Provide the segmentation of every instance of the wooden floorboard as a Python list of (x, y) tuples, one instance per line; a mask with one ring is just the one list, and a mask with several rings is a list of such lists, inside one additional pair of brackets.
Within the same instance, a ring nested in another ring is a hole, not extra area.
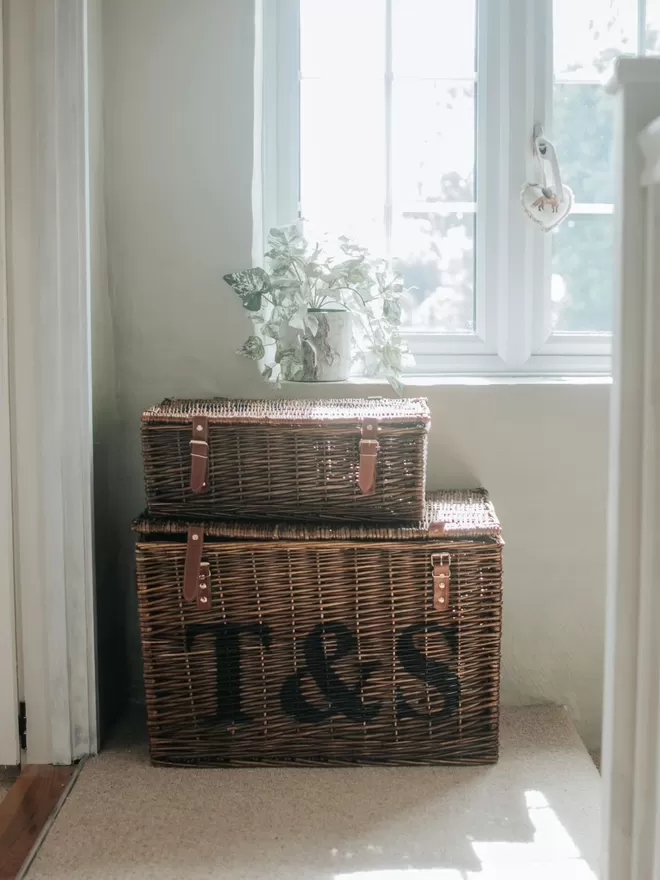
[(9, 880), (18, 876), (20, 870), (67, 786), (74, 771), (75, 767), (27, 766), (23, 770), (11, 789), (0, 803), (0, 880)]
[(15, 782), (20, 774), (20, 767), (14, 767), (0, 766), (0, 803)]

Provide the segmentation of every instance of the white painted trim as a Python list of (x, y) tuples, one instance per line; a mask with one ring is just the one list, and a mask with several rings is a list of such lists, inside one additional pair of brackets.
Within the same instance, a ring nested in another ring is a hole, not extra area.
[(660, 560), (657, 535), (660, 528), (660, 436), (654, 426), (660, 404), (660, 311), (658, 250), (660, 246), (660, 213), (657, 187), (645, 193), (640, 184), (644, 162), (637, 135), (660, 114), (660, 59), (620, 59), (610, 89), (616, 96), (615, 170), (617, 183), (615, 222), (615, 307), (608, 536), (608, 581), (603, 739), (604, 814), (602, 880), (649, 880), (659, 876), (660, 707), (658, 685), (660, 670)]
[(293, 224), (299, 217), (300, 171), (300, 15), (299, 0), (270, 0), (264, 4), (263, 29), (263, 96), (262, 119), (263, 154), (262, 158), (263, 180), (263, 240), (266, 247), (269, 228)]
[(261, 122), (264, 118), (264, 98), (266, 87), (264, 75), (264, 58), (265, 54), (264, 33), (264, 24), (266, 13), (263, 0), (255, 0), (254, 33), (255, 50), (254, 55), (254, 85), (253, 96), (254, 104), (253, 127), (254, 171), (252, 182), (251, 196), (253, 217), (252, 242), (252, 258), (254, 266), (261, 263), (263, 253), (265, 212), (264, 199), (264, 180), (265, 176), (264, 137), (265, 127)]
[[(92, 520), (92, 456), (90, 338), (89, 200), (87, 159), (86, 0), (19, 0), (10, 6), (24, 42), (19, 51), (27, 53), (24, 93), (15, 100), (31, 109), (32, 127), (27, 126), (21, 146), (28, 150), (28, 160), (18, 168), (17, 197), (31, 194), (27, 227), (16, 231), (14, 285), (14, 445), (17, 450), (16, 493), (18, 508), (18, 565), (28, 730), (28, 762), (65, 764), (97, 750), (97, 737)], [(18, 105), (11, 124), (23, 125)], [(29, 229), (29, 238), (19, 248), (17, 239)]]
[(660, 373), (660, 299), (657, 295), (660, 281), (660, 264), (657, 258), (657, 250), (660, 243), (660, 191), (656, 185), (648, 189), (646, 209), (645, 347), (643, 400), (643, 426), (641, 467), (642, 479), (640, 504), (641, 514), (641, 532), (638, 537), (640, 574), (639, 589), (639, 616), (637, 672), (637, 687), (634, 800), (634, 820), (639, 833), (634, 842), (632, 877), (658, 877), (660, 866), (660, 841), (657, 836), (660, 814), (659, 790), (660, 752), (660, 695), (658, 676), (660, 669), (660, 550), (657, 533), (660, 526), (660, 469), (657, 464), (660, 456), (660, 435), (657, 423), (658, 386), (656, 378)]
[[(476, 212), (474, 230), (476, 238), (475, 257), (475, 334), (461, 339), (439, 338), (437, 334), (416, 340), (413, 333), (405, 332), (405, 337), (414, 355), (453, 354), (459, 345), (463, 352), (475, 351), (483, 355), (494, 356), (497, 351), (500, 315), (503, 305), (500, 298), (502, 263), (500, 244), (501, 183), (500, 176), (502, 139), (492, 135), (500, 130), (502, 113), (501, 106), (505, 96), (505, 83), (501, 74), (502, 64), (501, 16), (499, 3), (478, 2), (477, 11), (476, 59), (477, 63), (477, 119), (475, 147), (476, 201), (472, 206), (461, 203), (448, 204), (446, 208), (460, 210), (467, 207), (466, 213)], [(490, 296), (494, 284), (499, 285)]]
[(636, 45), (635, 49), (638, 55), (643, 55), (646, 51), (646, 35), (647, 13), (647, 0), (637, 0), (637, 22)]
[(0, 133), (0, 268), (0, 765), (17, 765), (20, 761), (20, 746), (18, 734), (18, 682), (13, 535), (13, 510), (10, 384), (9, 373), (10, 367), (8, 322), (5, 195), (6, 191), (6, 175), (4, 138), (5, 126), (4, 95), (5, 86), (4, 41), (4, 12), (0, 6)]
[(642, 185), (650, 185), (660, 182), (660, 119), (656, 119), (640, 135), (639, 142), (644, 156), (645, 162), (642, 177)]
[(439, 355), (435, 353), (415, 355), (416, 364), (404, 371), (404, 377), (424, 376), (435, 377), (438, 383), (442, 384), (443, 377), (448, 375), (465, 376), (495, 377), (505, 375), (524, 377), (583, 376), (598, 376), (608, 380), (611, 369), (611, 357), (607, 354), (595, 355), (573, 356), (546, 354), (532, 355), (522, 368), (512, 369), (496, 354), (472, 354), (468, 355), (458, 350), (453, 353)]
[(498, 353), (509, 370), (525, 370), (534, 352), (535, 344), (541, 335), (538, 327), (543, 309), (544, 273), (546, 263), (547, 237), (526, 220), (520, 205), (520, 191), (525, 183), (538, 178), (538, 168), (532, 150), (532, 138), (535, 124), (545, 125), (552, 69), (550, 47), (552, 2), (547, 0), (528, 3), (523, 0), (504, 0), (501, 8), (504, 30), (501, 66), (505, 81), (502, 98), (499, 140), (502, 144), (502, 160), (499, 173), (502, 181), (500, 201), (502, 214), (497, 221), (502, 229), (501, 249), (507, 258), (499, 277), (500, 329)]
[[(52, 128), (46, 129), (40, 157), (44, 168), (52, 155), (56, 157), (55, 177), (43, 182), (44, 211), (39, 213), (43, 242), (50, 237), (54, 248), (42, 250), (40, 265), (45, 283), (39, 290), (42, 307), (53, 302), (53, 277), (57, 278), (58, 295), (52, 316), (43, 323), (40, 350), (45, 354), (41, 410), (49, 414), (51, 431), (42, 431), (44, 460), (48, 467), (44, 506), (54, 519), (47, 524), (52, 541), (44, 543), (45, 570), (58, 573), (47, 596), (51, 625), (59, 619), (58, 639), (49, 642), (51, 716), (53, 763), (66, 763), (96, 751), (97, 727), (94, 649), (92, 503), (92, 433), (90, 344), (89, 200), (87, 155), (86, 0), (38, 0), (36, 22), (44, 25), (48, 34), (37, 60), (37, 87), (43, 85), (42, 98), (54, 98)], [(53, 97), (46, 81), (55, 69)], [(59, 362), (60, 374), (56, 379), (51, 365)]]
[(394, 131), (393, 123), (394, 113), (394, 65), (393, 42), (393, 0), (385, 0), (385, 48), (384, 93), (384, 112), (385, 178), (384, 230), (386, 246), (386, 259), (392, 259), (392, 237), (394, 229), (393, 143)]
[(633, 56), (620, 56), (613, 64), (605, 76), (603, 81), (606, 89), (610, 94), (618, 94), (625, 86), (638, 85), (660, 85), (660, 57), (656, 56), (637, 57)]

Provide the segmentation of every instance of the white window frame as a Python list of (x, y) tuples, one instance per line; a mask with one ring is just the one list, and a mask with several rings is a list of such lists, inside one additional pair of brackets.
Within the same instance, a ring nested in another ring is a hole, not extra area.
[[(519, 195), (523, 183), (537, 174), (532, 148), (534, 126), (541, 123), (547, 136), (552, 137), (553, 75), (552, 0), (477, 0), (477, 33), (478, 79), (476, 173), (478, 182), (476, 206), (476, 285), (475, 294), (476, 332), (464, 334), (409, 330), (404, 333), (417, 362), (408, 371), (415, 375), (486, 374), (541, 376), (611, 373), (611, 333), (552, 333), (550, 324), (551, 238), (526, 220), (520, 208)], [(299, 0), (265, 0), (264, 21), (263, 229), (265, 239), (269, 228), (294, 222), (300, 215), (300, 87)], [(646, 2), (638, 0), (638, 42), (643, 46)], [(575, 205), (575, 213), (607, 213), (610, 206)]]

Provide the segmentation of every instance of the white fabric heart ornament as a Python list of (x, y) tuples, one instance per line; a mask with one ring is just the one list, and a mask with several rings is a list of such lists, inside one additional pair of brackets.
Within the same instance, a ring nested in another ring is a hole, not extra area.
[(562, 185), (562, 192), (563, 198), (560, 199), (553, 189), (542, 187), (538, 184), (526, 184), (521, 191), (521, 203), (527, 216), (544, 231), (548, 232), (559, 226), (571, 211), (573, 203), (573, 194), (569, 187)]
[(528, 217), (545, 232), (555, 229), (566, 219), (573, 206), (573, 194), (570, 188), (562, 183), (561, 176), (554, 146), (550, 141), (541, 136), (534, 139), (534, 150), (541, 169), (541, 181), (537, 183), (527, 183), (522, 188), (520, 198), (523, 210)]

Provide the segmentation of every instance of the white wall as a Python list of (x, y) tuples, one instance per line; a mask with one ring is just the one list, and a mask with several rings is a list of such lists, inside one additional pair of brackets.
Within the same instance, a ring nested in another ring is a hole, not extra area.
[[(110, 296), (113, 308), (122, 435), (118, 440), (117, 482), (121, 487), (116, 526), (121, 537), (122, 585), (127, 600), (136, 683), (140, 672), (131, 562), (132, 542), (127, 526), (144, 505), (138, 435), (140, 410), (166, 396), (265, 396), (267, 392), (250, 364), (233, 354), (250, 327), (235, 296), (222, 283), (222, 273), (250, 264), (253, 229), (252, 207), (254, 72), (254, 1), (244, 0), (103, 0), (107, 225)], [(597, 746), (600, 734), (605, 564), (605, 515), (609, 387), (602, 385), (513, 385), (409, 387), (409, 394), (429, 396), (433, 417), (429, 473), (431, 488), (484, 485), (490, 489), (505, 530), (505, 621), (503, 643), (503, 698), (509, 704), (566, 703), (588, 745)], [(299, 393), (310, 397), (316, 389), (305, 387)], [(362, 385), (358, 394), (376, 393)]]

